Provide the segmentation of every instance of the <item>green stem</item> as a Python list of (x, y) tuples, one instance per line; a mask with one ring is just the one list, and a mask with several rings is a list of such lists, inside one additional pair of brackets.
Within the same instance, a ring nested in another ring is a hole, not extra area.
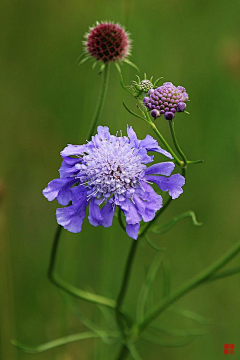
[(118, 337), (117, 333), (115, 332), (111, 334), (107, 333), (103, 331), (99, 331), (99, 334), (98, 334), (91, 332), (85, 332), (77, 334), (70, 335), (51, 341), (47, 343), (36, 346), (31, 346), (25, 345), (17, 341), (13, 340), (12, 343), (13, 344), (17, 347), (26, 352), (31, 353), (39, 353), (52, 349), (56, 347), (65, 345), (74, 342), (87, 339), (97, 338), (108, 337), (110, 336), (115, 338)]
[(139, 331), (143, 330), (158, 316), (167, 308), (176, 301), (190, 291), (194, 289), (199, 285), (207, 282), (212, 278), (214, 274), (229, 262), (234, 257), (240, 252), (240, 242), (238, 242), (219, 259), (200, 273), (193, 278), (188, 281), (184, 284), (178, 289), (172, 292), (168, 298), (163, 298), (161, 302), (148, 313), (144, 321), (138, 324)]
[(176, 138), (176, 135), (174, 129), (174, 124), (173, 120), (169, 121), (168, 120), (171, 135), (173, 140), (174, 145), (177, 151), (183, 160), (185, 166), (187, 166), (187, 159), (185, 155), (181, 149)]
[[(48, 272), (48, 276), (51, 282), (55, 285), (61, 289), (74, 296), (90, 302), (96, 303), (100, 305), (104, 305), (115, 309), (116, 303), (114, 300), (103, 297), (89, 292), (83, 291), (77, 288), (56, 276), (55, 276), (53, 272), (57, 253), (57, 249), (59, 244), (62, 227), (58, 225), (55, 235), (52, 249), (49, 268)], [(99, 99), (95, 114), (92, 123), (91, 129), (87, 140), (91, 140), (91, 136), (94, 134), (97, 123), (102, 110), (103, 105), (105, 101), (108, 82), (109, 74), (109, 66), (107, 63), (103, 72), (102, 85)]]
[(92, 135), (94, 134), (96, 126), (102, 110), (104, 102), (105, 102), (107, 88), (108, 84), (109, 72), (109, 64), (106, 64), (106, 65), (102, 74), (103, 78), (102, 79), (102, 84), (99, 98), (98, 103), (93, 119), (91, 128), (89, 133), (88, 140), (90, 140)]
[(122, 212), (120, 208), (118, 210), (118, 217), (119, 223), (121, 227), (124, 231), (125, 232), (126, 225), (125, 227), (122, 217)]
[(133, 240), (132, 239), (132, 243), (130, 249), (125, 267), (124, 274), (121, 286), (117, 300), (117, 303), (115, 311), (116, 316), (116, 320), (122, 332), (124, 332), (124, 328), (123, 319), (121, 315), (121, 307), (125, 298), (129, 282), (131, 270), (132, 268), (133, 262), (136, 252), (136, 251), (139, 241)]
[(54, 270), (56, 259), (58, 247), (59, 244), (62, 227), (59, 225), (55, 234), (51, 255), (49, 268), (48, 271), (48, 276), (50, 281), (56, 286), (62, 290), (63, 290), (71, 295), (86, 301), (100, 305), (103, 305), (113, 309), (115, 309), (116, 305), (116, 301), (90, 292), (79, 289), (76, 287), (63, 280), (59, 277), (56, 275), (54, 275)]
[(123, 360), (127, 358), (129, 353), (129, 352), (128, 348), (124, 345), (123, 344), (120, 350), (119, 355), (118, 354), (117, 360)]
[(173, 157), (178, 165), (181, 166), (183, 165), (181, 161), (178, 157), (174, 152), (163, 136), (158, 129), (155, 124), (151, 119), (148, 112), (146, 111), (145, 113), (148, 120), (148, 122), (150, 126), (153, 130), (164, 145), (165, 147), (168, 151)]
[(204, 161), (202, 158), (201, 160), (197, 160), (187, 161), (187, 164), (197, 164), (205, 162)]

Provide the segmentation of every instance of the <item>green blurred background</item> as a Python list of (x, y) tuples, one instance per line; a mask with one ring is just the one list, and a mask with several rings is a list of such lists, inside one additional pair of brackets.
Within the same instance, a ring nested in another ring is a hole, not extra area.
[[(190, 167), (184, 195), (167, 210), (161, 221), (167, 220), (185, 210), (194, 210), (204, 225), (200, 228), (193, 227), (189, 219), (184, 220), (163, 236), (152, 236), (155, 243), (167, 246), (166, 258), (170, 262), (173, 288), (178, 286), (216, 259), (239, 240), (240, 159), (240, 52), (239, 1), (175, 0), (164, 1), (122, 0), (64, 0), (31, 0), (1, 1), (1, 49), (1, 83), (0, 94), (1, 119), (0, 142), (0, 258), (1, 270), (0, 285), (1, 325), (0, 355), (3, 360), (83, 360), (101, 360), (114, 359), (118, 346), (108, 347), (96, 339), (76, 343), (41, 354), (33, 355), (21, 352), (10, 344), (11, 337), (33, 345), (86, 329), (79, 320), (75, 312), (80, 309), (93, 320), (106, 327), (106, 322), (99, 309), (80, 300), (71, 304), (48, 280), (46, 275), (53, 235), (56, 227), (55, 214), (56, 202), (48, 203), (41, 193), (47, 182), (56, 177), (60, 161), (59, 151), (68, 143), (81, 143), (85, 141), (98, 96), (101, 78), (88, 62), (79, 68), (75, 62), (81, 53), (83, 33), (97, 20), (106, 19), (117, 21), (126, 26), (133, 38), (132, 60), (141, 68), (141, 76), (144, 72), (155, 77), (164, 76), (164, 80), (185, 86), (191, 98), (188, 108), (192, 115), (181, 114), (176, 117), (175, 125), (179, 141), (190, 159), (204, 158), (204, 164)], [(213, 321), (211, 325), (202, 325), (207, 335), (198, 338), (188, 346), (179, 348), (160, 347), (143, 342), (138, 345), (143, 359), (155, 360), (160, 359), (174, 360), (178, 359), (211, 360), (224, 358), (223, 343), (235, 343), (235, 359), (240, 359), (240, 277), (235, 276), (199, 288), (178, 301), (178, 305), (196, 311)], [(82, 233), (74, 235), (64, 232), (59, 252), (57, 270), (64, 278), (83, 288), (90, 288), (107, 296), (116, 297), (119, 287), (125, 261), (131, 241), (116, 223), (109, 229), (93, 228), (85, 221)], [(120, 88), (118, 74), (112, 66), (106, 104), (99, 123), (110, 127), (113, 134), (120, 129), (125, 131), (127, 123), (133, 125), (140, 138), (151, 132), (147, 125), (128, 115), (121, 104), (123, 99), (134, 110), (135, 102)], [(126, 304), (131, 311), (135, 309), (137, 296), (146, 271), (154, 255), (153, 249), (143, 242), (139, 247)], [(193, 322), (168, 312), (159, 318), (157, 322), (181, 328), (197, 327)], [(135, 71), (124, 65), (123, 72), (126, 84), (135, 78)], [(157, 123), (170, 142), (166, 120), (160, 119)], [(155, 287), (156, 296), (161, 294), (161, 271)], [(239, 256), (231, 265), (239, 264)]]

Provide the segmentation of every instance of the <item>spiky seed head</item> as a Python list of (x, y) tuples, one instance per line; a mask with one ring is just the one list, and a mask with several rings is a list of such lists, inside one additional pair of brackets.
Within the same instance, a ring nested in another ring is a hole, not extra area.
[(89, 55), (97, 60), (101, 61), (106, 64), (117, 60), (120, 61), (124, 60), (130, 53), (130, 43), (129, 34), (125, 31), (123, 27), (118, 24), (116, 24), (109, 22), (105, 22), (99, 23), (97, 22), (95, 26), (89, 29), (91, 30), (86, 35), (85, 50)]

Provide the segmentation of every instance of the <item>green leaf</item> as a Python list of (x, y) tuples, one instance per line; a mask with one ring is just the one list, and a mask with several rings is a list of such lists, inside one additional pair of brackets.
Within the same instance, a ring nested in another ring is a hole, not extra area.
[(14, 345), (23, 351), (30, 353), (38, 353), (42, 352), (61, 346), (74, 342), (88, 339), (99, 338), (103, 336), (116, 337), (116, 332), (112, 332), (111, 334), (107, 334), (106, 332), (101, 331), (101, 335), (96, 334), (92, 332), (84, 332), (77, 334), (69, 335), (49, 342), (36, 346), (31, 346), (25, 345), (15, 340), (12, 340), (12, 344)]
[(225, 271), (219, 272), (221, 273), (217, 273), (213, 275), (208, 279), (207, 278), (206, 282), (209, 282), (224, 278), (225, 277), (226, 277), (238, 274), (240, 273), (240, 267), (235, 267), (237, 268), (227, 270)]
[(145, 119), (139, 115), (135, 113), (127, 107), (125, 103), (123, 101), (123, 105), (128, 112), (132, 115), (136, 117), (142, 119), (140, 120), (148, 121)]
[(88, 56), (82, 59), (82, 60), (78, 62), (79, 67), (80, 66), (90, 59), (90, 57)]
[(150, 239), (149, 235), (147, 235), (146, 232), (144, 236), (149, 245), (155, 250), (160, 252), (165, 251), (166, 251), (166, 248), (164, 247), (160, 247), (154, 244)]
[(140, 291), (137, 304), (137, 318), (140, 322), (144, 319), (145, 309), (149, 294), (152, 285), (155, 279), (160, 266), (163, 260), (163, 254), (157, 254), (154, 258), (151, 264), (147, 273), (145, 281)]
[(177, 306), (171, 306), (173, 307), (169, 308), (169, 311), (174, 312), (174, 313), (179, 315), (188, 319), (190, 319), (200, 324), (207, 325), (211, 324), (212, 322), (212, 320), (204, 317), (201, 315), (191, 310), (185, 309), (181, 307)]
[(163, 77), (159, 77), (161, 78), (156, 79), (153, 85), (155, 86), (153, 87), (156, 87), (160, 81), (161, 79), (162, 81)]
[(175, 217), (170, 221), (164, 224), (154, 226), (149, 230), (157, 234), (163, 234), (167, 232), (169, 230), (179, 221), (187, 217), (191, 217), (193, 225), (197, 226), (201, 226), (203, 224), (197, 221), (195, 213), (192, 211), (187, 211)]
[(142, 360), (142, 359), (139, 354), (134, 344), (129, 344), (125, 345), (127, 346), (131, 355), (134, 360)]
[(99, 71), (99, 75), (103, 72), (106, 66), (104, 63), (103, 63), (100, 68)]
[(190, 343), (194, 341), (194, 339), (192, 338), (187, 338), (169, 339), (164, 339), (155, 335), (148, 333), (142, 335), (143, 338), (148, 341), (156, 344), (161, 346), (170, 347), (177, 347), (189, 345)]
[(159, 331), (168, 335), (170, 335), (176, 337), (195, 337), (202, 336), (206, 335), (206, 331), (197, 328), (189, 329), (182, 329), (170, 328), (162, 325), (160, 325), (155, 326), (151, 326), (152, 329)]
[(163, 297), (168, 298), (170, 294), (171, 286), (171, 277), (169, 264), (165, 262), (163, 262), (163, 268), (164, 280), (163, 293)]
[(123, 62), (127, 64), (133, 68), (137, 71), (139, 72), (139, 67), (138, 69), (137, 65), (134, 64), (134, 63), (127, 59), (124, 59)]

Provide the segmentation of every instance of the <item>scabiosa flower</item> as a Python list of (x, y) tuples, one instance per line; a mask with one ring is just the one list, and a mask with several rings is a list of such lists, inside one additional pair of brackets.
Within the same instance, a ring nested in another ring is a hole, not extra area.
[(148, 92), (148, 97), (145, 97), (143, 100), (144, 105), (150, 110), (151, 110), (150, 114), (155, 119), (159, 117), (163, 114), (166, 120), (172, 120), (175, 116), (176, 112), (183, 112), (186, 108), (186, 101), (188, 101), (189, 97), (187, 93), (185, 88), (181, 86), (176, 87), (170, 82), (165, 82), (164, 84), (156, 89), (150, 89)]
[(89, 32), (85, 35), (86, 39), (84, 43), (85, 47), (85, 52), (89, 54), (91, 58), (92, 57), (103, 62), (105, 64), (116, 60), (121, 61), (125, 59), (130, 53), (130, 43), (129, 34), (125, 31), (123, 27), (118, 24), (115, 24), (111, 22), (105, 22), (99, 23), (97, 22), (95, 26), (91, 27)]
[(94, 226), (111, 227), (115, 210), (117, 206), (124, 213), (126, 220), (126, 232), (132, 239), (137, 239), (141, 221), (148, 222), (154, 218), (156, 211), (162, 207), (162, 197), (153, 190), (151, 184), (156, 183), (162, 191), (168, 191), (170, 196), (174, 199), (178, 198), (183, 191), (182, 187), (186, 180), (179, 174), (170, 175), (176, 165), (172, 162), (157, 163), (149, 167), (146, 166), (153, 161), (154, 156), (147, 155), (148, 151), (160, 153), (172, 160), (171, 154), (161, 148), (156, 141), (148, 134), (144, 140), (138, 140), (131, 126), (127, 128), (127, 136), (114, 136), (109, 133), (108, 127), (99, 126), (97, 135), (93, 136), (90, 142), (84, 145), (68, 145), (61, 153), (63, 160), (59, 170), (60, 179), (53, 179), (43, 191), (43, 195), (50, 201), (55, 199), (65, 207), (57, 209), (56, 214), (58, 224), (62, 226), (70, 232), (77, 233), (81, 231), (83, 221), (85, 217), (87, 205), (89, 208), (89, 222)]

